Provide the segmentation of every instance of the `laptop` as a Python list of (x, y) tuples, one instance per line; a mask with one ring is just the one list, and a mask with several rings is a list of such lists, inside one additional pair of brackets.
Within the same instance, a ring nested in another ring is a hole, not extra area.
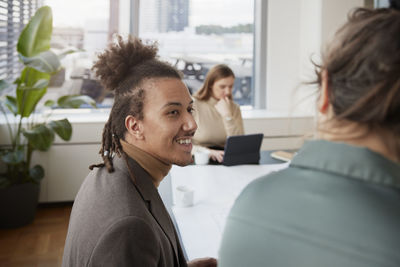
[(260, 149), (264, 135), (261, 133), (259, 134), (240, 135), (234, 136), (229, 136), (226, 141), (224, 151), (224, 156), (222, 164), (226, 166), (231, 166), (243, 164), (259, 164), (260, 156)]

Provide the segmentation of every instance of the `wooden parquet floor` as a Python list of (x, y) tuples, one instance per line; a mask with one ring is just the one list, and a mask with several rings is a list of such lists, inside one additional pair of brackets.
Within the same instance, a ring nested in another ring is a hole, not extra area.
[(10, 229), (0, 229), (0, 267), (52, 267), (61, 266), (64, 244), (68, 226), (69, 218), (72, 206), (72, 203), (62, 203), (58, 204), (49, 204), (39, 205), (34, 222), (31, 224), (20, 228)]

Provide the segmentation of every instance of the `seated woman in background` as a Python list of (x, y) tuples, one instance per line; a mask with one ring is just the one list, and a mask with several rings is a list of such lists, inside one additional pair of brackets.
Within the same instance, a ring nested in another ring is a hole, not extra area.
[(235, 79), (234, 72), (226, 65), (220, 64), (215, 66), (208, 72), (203, 85), (194, 95), (194, 116), (198, 126), (198, 129), (193, 139), (194, 146), (193, 153), (203, 147), (208, 149), (212, 160), (222, 162), (224, 153), (223, 150), (213, 149), (217, 148), (223, 149), (228, 136), (244, 134), (243, 122), (239, 105), (233, 102), (232, 97), (232, 91)]
[(371, 10), (359, 8), (350, 15), (349, 20), (336, 34), (333, 41), (323, 55), (321, 66), (317, 66), (317, 82), (321, 91), (317, 104), (319, 113), (318, 139), (306, 143), (294, 158), (287, 169), (266, 176), (256, 180), (246, 187), (236, 201), (228, 216), (219, 253), (219, 266), (280, 266), (284, 267), (337, 266), (400, 266), (400, 50), (400, 11), (390, 8)]

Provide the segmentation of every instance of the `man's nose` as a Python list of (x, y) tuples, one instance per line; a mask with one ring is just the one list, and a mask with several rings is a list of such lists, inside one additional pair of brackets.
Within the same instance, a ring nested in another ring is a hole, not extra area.
[(195, 131), (197, 128), (198, 127), (197, 124), (194, 119), (192, 114), (187, 114), (187, 116), (185, 118), (185, 122), (183, 126), (183, 130), (186, 131)]

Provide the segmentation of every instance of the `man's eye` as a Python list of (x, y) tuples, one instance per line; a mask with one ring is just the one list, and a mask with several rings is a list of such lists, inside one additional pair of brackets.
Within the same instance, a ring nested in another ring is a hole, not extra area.
[(193, 114), (195, 110), (193, 107), (190, 107), (187, 109), (189, 113)]
[(178, 115), (179, 113), (179, 111), (178, 110), (175, 110), (171, 111), (167, 114), (172, 115)]

